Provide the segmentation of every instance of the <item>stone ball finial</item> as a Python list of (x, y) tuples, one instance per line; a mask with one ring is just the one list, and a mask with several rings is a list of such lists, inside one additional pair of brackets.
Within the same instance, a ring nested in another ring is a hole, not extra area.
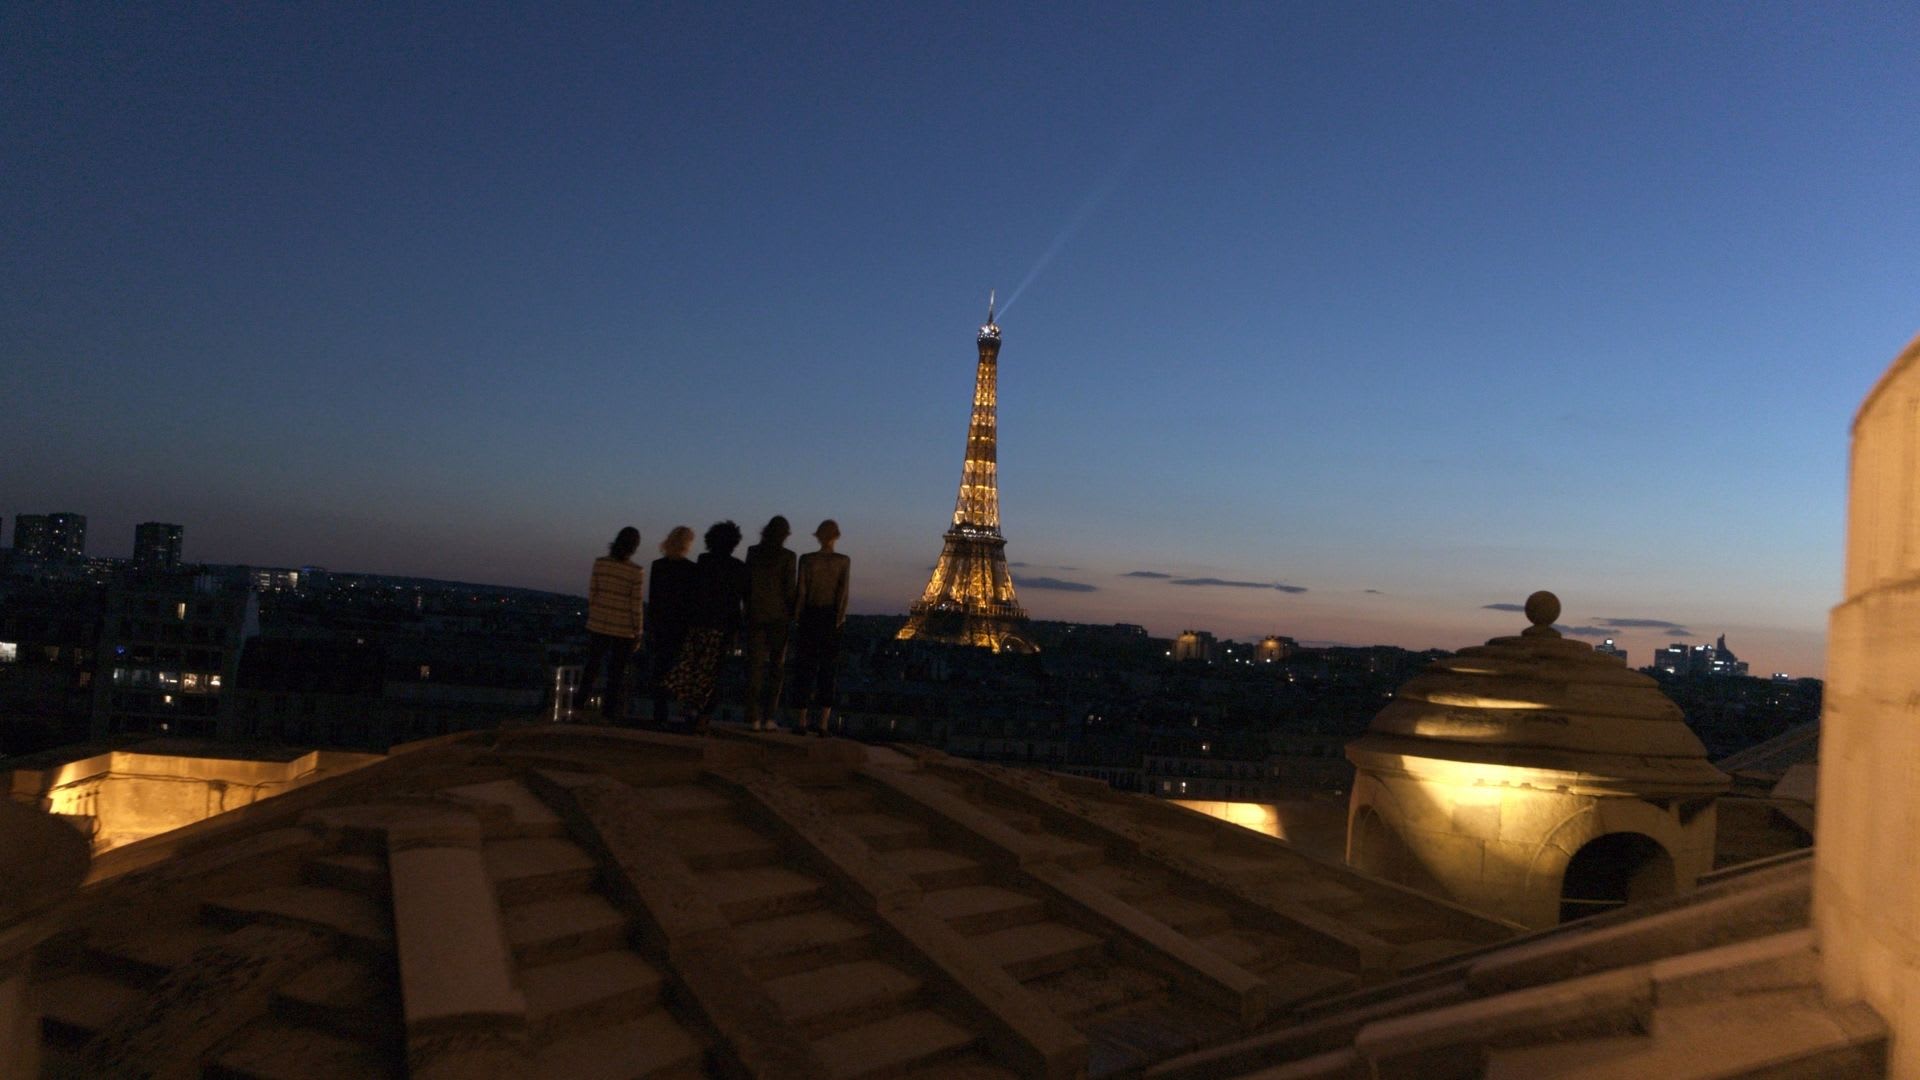
[(1553, 592), (1542, 590), (1529, 595), (1524, 608), (1527, 617), (1533, 625), (1525, 632), (1531, 634), (1558, 634), (1552, 628), (1553, 623), (1559, 618), (1562, 608), (1559, 598)]

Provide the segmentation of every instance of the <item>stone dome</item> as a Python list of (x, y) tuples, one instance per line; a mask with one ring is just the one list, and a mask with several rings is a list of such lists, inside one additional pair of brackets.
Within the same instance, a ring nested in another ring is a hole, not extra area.
[(1526, 767), (1580, 774), (1583, 783), (1632, 788), (1641, 792), (1679, 794), (1722, 790), (1728, 779), (1708, 763), (1705, 748), (1655, 681), (1582, 642), (1565, 639), (1551, 626), (1561, 607), (1553, 593), (1539, 592), (1528, 600), (1527, 613), (1533, 625), (1518, 635), (1498, 637), (1434, 663), (1396, 692), (1394, 700), (1375, 717), (1362, 744), (1369, 750), (1436, 759)]

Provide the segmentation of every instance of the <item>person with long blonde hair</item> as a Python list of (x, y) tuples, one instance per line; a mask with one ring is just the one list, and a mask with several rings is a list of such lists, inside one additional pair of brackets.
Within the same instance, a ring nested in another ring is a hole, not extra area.
[(667, 727), (672, 694), (662, 682), (677, 660), (689, 629), (695, 586), (695, 564), (687, 557), (695, 537), (694, 531), (685, 524), (673, 528), (659, 546), (661, 557), (651, 563), (651, 587), (647, 612), (647, 639), (650, 657), (653, 724), (661, 729)]
[(726, 658), (732, 653), (741, 628), (748, 587), (748, 570), (743, 562), (731, 554), (741, 541), (741, 531), (731, 520), (716, 523), (704, 533), (705, 550), (696, 561), (688, 632), (678, 658), (662, 681), (694, 715), (690, 730), (704, 734), (718, 707), (722, 669)]

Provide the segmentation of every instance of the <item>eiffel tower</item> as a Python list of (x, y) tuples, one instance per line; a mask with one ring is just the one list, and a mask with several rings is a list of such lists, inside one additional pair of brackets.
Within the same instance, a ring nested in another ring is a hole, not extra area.
[(941, 555), (920, 600), (910, 606), (908, 621), (897, 634), (898, 639), (949, 643), (1022, 653), (1038, 651), (1024, 634), (1027, 616), (1017, 602), (1000, 529), (997, 483), (997, 360), (1001, 339), (990, 295), (988, 318), (977, 335), (978, 363), (971, 421), (957, 501)]

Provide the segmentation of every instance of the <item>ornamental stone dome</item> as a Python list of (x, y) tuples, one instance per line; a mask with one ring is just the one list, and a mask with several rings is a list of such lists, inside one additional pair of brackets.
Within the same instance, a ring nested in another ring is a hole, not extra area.
[(1578, 774), (1587, 783), (1607, 787), (1626, 787), (1647, 795), (1722, 791), (1728, 779), (1708, 763), (1706, 749), (1655, 681), (1584, 643), (1563, 638), (1552, 626), (1562, 607), (1553, 593), (1541, 591), (1530, 596), (1525, 607), (1531, 625), (1519, 635), (1499, 637), (1436, 662), (1404, 686), (1372, 722), (1364, 745), (1431, 758), (1519, 766)]
[(1561, 607), (1553, 593), (1536, 592), (1525, 605), (1531, 627), (1435, 662), (1401, 689), (1346, 752), (1356, 771), (1349, 807), (1348, 862), (1366, 871), (1533, 929), (1689, 889), (1712, 866), (1716, 799), (1730, 781), (1707, 761), (1705, 748), (1655, 681), (1552, 629)]

